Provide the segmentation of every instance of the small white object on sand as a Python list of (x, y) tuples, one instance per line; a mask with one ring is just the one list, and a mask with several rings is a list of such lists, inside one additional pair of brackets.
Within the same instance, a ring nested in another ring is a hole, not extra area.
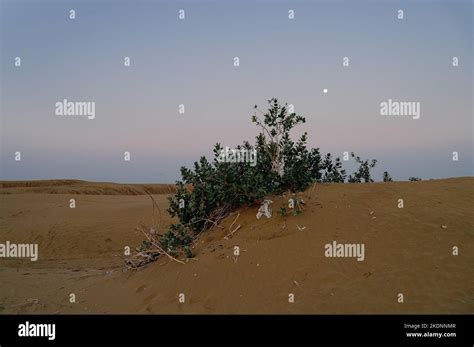
[(257, 215), (256, 213), (256, 218), (259, 219), (263, 216), (262, 215), (266, 216), (267, 218), (267, 219), (272, 217), (272, 209), (268, 206), (273, 203), (272, 202), (271, 200), (267, 200), (266, 198), (262, 204), (259, 209)]

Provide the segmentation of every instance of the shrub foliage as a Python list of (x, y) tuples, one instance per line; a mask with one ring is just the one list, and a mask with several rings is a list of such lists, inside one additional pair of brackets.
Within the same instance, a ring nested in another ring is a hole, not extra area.
[[(294, 193), (303, 191), (315, 182), (330, 183), (343, 183), (347, 181), (352, 183), (373, 182), (370, 170), (375, 167), (377, 160), (363, 160), (352, 152), (351, 155), (360, 166), (357, 171), (348, 176), (339, 157), (334, 158), (329, 152), (322, 157), (319, 148), (307, 149), (308, 133), (304, 133), (295, 141), (290, 134), (294, 128), (306, 122), (306, 117), (289, 112), (287, 104), (282, 105), (276, 98), (268, 99), (268, 111), (261, 112), (256, 105), (251, 121), (260, 129), (252, 146), (247, 140), (235, 149), (256, 152), (256, 162), (231, 162), (219, 160), (224, 149), (218, 142), (213, 149), (214, 158), (211, 162), (204, 156), (194, 163), (192, 169), (181, 167), (181, 180), (176, 182), (176, 194), (169, 198), (168, 214), (177, 218), (179, 222), (170, 226), (159, 241), (162, 249), (173, 256), (183, 253), (187, 256), (192, 256), (189, 247), (193, 241), (194, 236), (216, 224), (239, 206), (260, 204), (266, 196), (290, 192)], [(286, 215), (286, 210), (280, 212)]]

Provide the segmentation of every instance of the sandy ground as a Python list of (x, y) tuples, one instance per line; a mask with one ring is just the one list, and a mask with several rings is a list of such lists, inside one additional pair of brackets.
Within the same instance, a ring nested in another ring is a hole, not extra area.
[[(167, 207), (168, 185), (121, 185), (72, 181), (3, 182), (0, 192), (0, 242), (35, 243), (39, 244), (39, 260), (0, 258), (0, 313), (474, 313), (474, 177), (430, 181), (363, 184), (319, 184), (302, 195), (307, 204), (302, 215), (282, 217), (275, 211), (287, 203), (288, 197), (273, 197), (273, 218), (255, 219), (257, 208), (242, 208), (237, 223), (242, 227), (229, 239), (224, 239), (236, 213), (221, 224), (224, 229), (216, 228), (200, 235), (193, 250), (196, 256), (184, 265), (163, 258), (139, 271), (126, 270), (121, 256), (125, 246), (136, 247), (144, 238), (135, 228), (139, 224), (152, 225), (152, 202), (143, 190), (151, 191), (163, 212)], [(333, 241), (340, 243), (365, 243), (365, 260), (360, 262), (353, 258), (329, 258), (324, 255), (324, 246)], [(240, 254), (236, 259), (233, 254), (234, 246), (240, 247)], [(69, 208), (69, 201), (76, 198), (76, 209)], [(185, 303), (178, 303), (179, 293), (185, 294)], [(404, 209), (397, 208), (399, 198), (404, 199)], [(404, 303), (398, 303), (398, 293), (404, 294)], [(76, 295), (76, 303), (69, 302), (71, 292)], [(453, 246), (459, 246), (459, 255), (453, 255)], [(294, 295), (294, 304), (287, 301), (290, 293)], [(164, 216), (163, 225), (172, 221)]]

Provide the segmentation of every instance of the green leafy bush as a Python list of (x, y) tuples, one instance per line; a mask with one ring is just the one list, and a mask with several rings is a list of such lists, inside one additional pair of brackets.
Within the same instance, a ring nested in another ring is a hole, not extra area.
[(352, 183), (373, 182), (373, 180), (371, 177), (370, 169), (375, 167), (377, 160), (375, 159), (369, 162), (369, 160), (363, 160), (358, 156), (356, 156), (352, 151), (350, 155), (354, 158), (356, 162), (360, 164), (358, 170), (348, 177), (348, 182)]
[(383, 176), (383, 181), (386, 182), (392, 182), (393, 180), (389, 173), (386, 171), (384, 171)]
[(168, 211), (172, 217), (178, 216), (180, 223), (196, 232), (209, 228), (237, 207), (243, 205), (260, 204), (266, 195), (279, 194), (285, 191), (297, 192), (305, 190), (310, 184), (321, 179), (323, 170), (330, 171), (324, 175), (326, 181), (340, 179), (340, 173), (334, 168), (341, 168), (339, 158), (332, 164), (330, 154), (322, 164), (319, 149), (307, 149), (307, 133), (303, 134), (296, 142), (291, 139), (290, 133), (293, 128), (305, 122), (305, 118), (294, 113), (288, 113), (287, 105), (280, 105), (277, 99), (270, 99), (268, 111), (260, 117), (255, 113), (252, 117), (252, 121), (262, 130), (256, 137), (256, 142), (253, 146), (247, 141), (236, 147), (237, 150), (255, 151), (257, 159), (254, 166), (249, 162), (223, 162), (219, 160), (224, 149), (219, 143), (215, 145), (213, 163), (208, 162), (205, 157), (201, 157), (200, 162), (195, 162), (193, 170), (182, 167), (181, 172), (182, 180), (177, 182), (177, 192), (174, 197), (169, 198), (170, 206)]
[(322, 179), (322, 182), (327, 183), (343, 183), (347, 177), (346, 172), (342, 167), (342, 163), (339, 157), (333, 160), (331, 154), (327, 153), (322, 164), (322, 168), (324, 171)]
[[(176, 194), (169, 198), (168, 213), (180, 221), (176, 224), (172, 224), (159, 240), (161, 252), (173, 256), (184, 253), (188, 257), (192, 257), (191, 246), (196, 235), (218, 223), (238, 207), (244, 205), (259, 205), (268, 195), (276, 195), (286, 192), (296, 193), (303, 191), (315, 182), (334, 183), (345, 183), (347, 176), (339, 157), (335, 158), (328, 152), (322, 159), (319, 148), (307, 149), (308, 136), (306, 132), (296, 141), (292, 139), (291, 132), (295, 127), (306, 122), (305, 117), (288, 112), (288, 104), (281, 105), (276, 98), (268, 100), (268, 111), (262, 112), (255, 105), (255, 113), (250, 119), (260, 130), (253, 145), (246, 141), (236, 147), (235, 151), (255, 155), (256, 160), (223, 160), (226, 149), (217, 143), (213, 149), (214, 159), (210, 162), (204, 156), (195, 162), (192, 169), (181, 167), (181, 180), (176, 182)], [(350, 183), (373, 182), (370, 171), (375, 165), (377, 161), (362, 160), (352, 152), (351, 156), (361, 165), (358, 170), (347, 178)], [(150, 249), (153, 245), (147, 241), (140, 250), (143, 256), (138, 263), (142, 264), (153, 260), (155, 256), (150, 256)], [(295, 215), (301, 213), (304, 202), (296, 199), (297, 207), (291, 212)], [(284, 216), (288, 214), (286, 208), (280, 208), (278, 213)]]

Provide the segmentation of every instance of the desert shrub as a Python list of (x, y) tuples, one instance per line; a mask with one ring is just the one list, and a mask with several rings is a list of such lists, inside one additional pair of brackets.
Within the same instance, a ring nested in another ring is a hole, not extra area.
[(257, 159), (253, 166), (250, 162), (227, 162), (219, 160), (223, 150), (220, 144), (216, 144), (214, 150), (214, 160), (211, 164), (205, 157), (201, 157), (200, 162), (195, 162), (193, 170), (182, 167), (181, 172), (182, 180), (177, 182), (177, 191), (174, 197), (169, 198), (170, 206), (168, 211), (172, 217), (177, 216), (181, 224), (196, 232), (209, 228), (223, 218), (231, 211), (242, 205), (257, 204), (261, 202), (266, 195), (279, 194), (285, 191), (297, 192), (305, 190), (310, 184), (320, 179), (323, 167), (319, 149), (307, 149), (307, 133), (305, 133), (295, 142), (291, 139), (290, 132), (294, 127), (305, 122), (305, 118), (294, 113), (288, 113), (287, 105), (280, 105), (277, 99), (270, 99), (268, 111), (260, 117), (256, 114), (252, 115), (252, 120), (262, 131), (257, 135), (255, 146), (246, 141), (235, 149), (239, 150), (254, 151)]
[(410, 177), (409, 176), (409, 181), (421, 181), (422, 179), (418, 177), (412, 177), (414, 176)]
[(383, 181), (386, 182), (392, 182), (393, 180), (389, 173), (386, 171), (384, 171), (383, 176)]
[[(176, 182), (176, 194), (169, 198), (168, 214), (178, 219), (179, 223), (170, 225), (167, 231), (162, 235), (141, 229), (147, 238), (132, 258), (131, 267), (136, 268), (154, 260), (157, 254), (168, 256), (177, 261), (173, 257), (183, 253), (188, 257), (193, 256), (190, 248), (197, 234), (216, 225), (239, 206), (260, 204), (269, 195), (276, 195), (285, 192), (297, 193), (303, 191), (313, 182), (344, 183), (347, 176), (339, 157), (333, 158), (329, 152), (322, 158), (319, 148), (307, 149), (307, 132), (295, 141), (291, 138), (291, 132), (295, 127), (306, 122), (305, 117), (288, 112), (288, 104), (281, 105), (276, 98), (268, 100), (268, 111), (261, 112), (256, 105), (251, 121), (260, 129), (253, 146), (247, 140), (235, 148), (256, 155), (256, 161), (242, 161), (230, 162), (222, 159), (224, 149), (218, 142), (213, 150), (214, 159), (210, 162), (204, 156), (194, 163), (193, 168), (180, 167), (181, 179)], [(349, 177), (349, 182), (372, 182), (370, 171), (375, 165), (376, 161), (363, 161), (352, 153), (352, 157), (360, 164), (359, 170)], [(296, 215), (303, 211), (304, 200), (296, 199), (297, 206), (291, 212)], [(289, 213), (282, 207), (278, 213), (284, 216)]]
[(322, 182), (327, 183), (343, 183), (346, 178), (346, 171), (342, 167), (342, 163), (339, 157), (333, 159), (330, 153), (326, 154), (326, 155), (322, 164), (322, 168), (323, 172), (322, 177)]
[(360, 164), (358, 170), (348, 177), (348, 182), (352, 183), (373, 182), (373, 180), (371, 177), (370, 169), (375, 167), (377, 160), (375, 159), (374, 158), (371, 162), (369, 159), (365, 160), (363, 160), (358, 156), (357, 156), (352, 152), (351, 151), (351, 155), (355, 160), (356, 162)]
[[(318, 149), (307, 150), (307, 139), (308, 137), (306, 132), (295, 142), (291, 139), (290, 132), (296, 126), (306, 122), (305, 117), (292, 113), (288, 113), (288, 104), (281, 106), (276, 98), (268, 100), (269, 106), (268, 111), (263, 114), (263, 120), (255, 113), (252, 117), (252, 122), (256, 124), (261, 130), (256, 139), (256, 145), (259, 161), (262, 165), (261, 169), (270, 170), (269, 182), (274, 182), (270, 185), (268, 193), (278, 193), (288, 190), (295, 192), (304, 190), (313, 182), (320, 178), (320, 171), (321, 157)], [(254, 107), (258, 112), (263, 113), (259, 111), (257, 106)]]

